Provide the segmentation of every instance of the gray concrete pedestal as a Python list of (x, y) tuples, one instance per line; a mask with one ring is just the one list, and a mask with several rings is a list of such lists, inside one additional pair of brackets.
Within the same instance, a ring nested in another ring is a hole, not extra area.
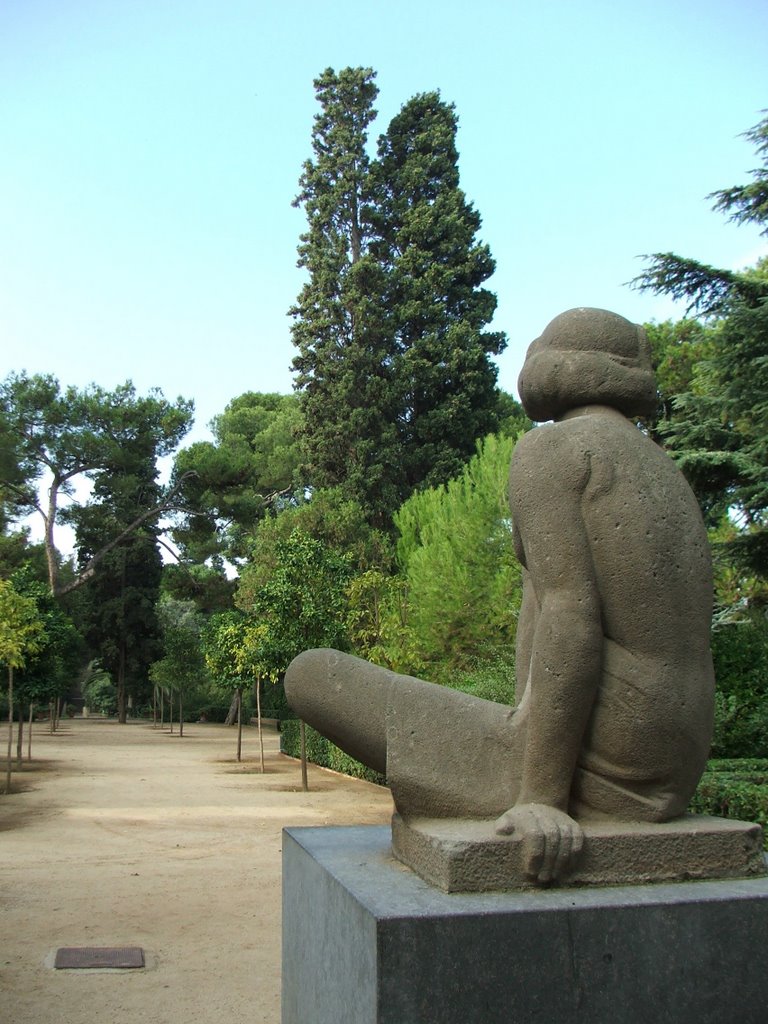
[(764, 878), (507, 893), (446, 893), (437, 891), (392, 858), (389, 827), (297, 828), (283, 832), (283, 970), (282, 1024), (585, 1024), (764, 1024), (768, 1018), (768, 880)]

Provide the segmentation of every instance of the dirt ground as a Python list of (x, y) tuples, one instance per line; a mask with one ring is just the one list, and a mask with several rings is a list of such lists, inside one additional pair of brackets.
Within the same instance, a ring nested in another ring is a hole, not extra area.
[[(214, 1024), (279, 1024), (281, 956), (281, 828), (289, 825), (388, 823), (393, 806), (387, 790), (310, 766), (310, 793), (301, 793), (299, 763), (278, 753), (278, 734), (265, 730), (266, 774), (259, 774), (257, 729), (245, 729), (243, 763), (235, 762), (235, 730), (216, 725), (187, 725), (183, 738), (145, 723), (118, 724), (95, 719), (65, 721), (53, 737), (44, 723), (34, 725), (32, 764), (14, 777), (14, 793), (0, 797), (0, 1021), (4, 1024)], [(141, 946), (148, 964), (141, 970), (55, 970), (52, 964), (57, 948), (72, 946)]]

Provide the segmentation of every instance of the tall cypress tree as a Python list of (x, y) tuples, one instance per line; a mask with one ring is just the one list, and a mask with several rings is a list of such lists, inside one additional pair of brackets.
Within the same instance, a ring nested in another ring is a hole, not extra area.
[(418, 95), (406, 104), (379, 141), (378, 160), (370, 161), (365, 149), (377, 91), (371, 69), (347, 68), (338, 73), (328, 68), (314, 83), (321, 109), (315, 120), (312, 143), (315, 156), (305, 163), (296, 204), (305, 206), (309, 225), (299, 248), (299, 263), (310, 275), (293, 309), (296, 386), (302, 392), (305, 444), (312, 483), (322, 486), (338, 485), (365, 507), (372, 522), (383, 523), (415, 487), (449, 480), (474, 452), (476, 439), (498, 427), (497, 369), (489, 357), (506, 347), (504, 334), (484, 331), (495, 311), (495, 296), (481, 286), (495, 269), (489, 248), (475, 240), (481, 221), (459, 186), (455, 110), (435, 92)]
[(456, 141), (457, 121), (454, 105), (443, 102), (438, 92), (428, 92), (409, 99), (379, 139), (375, 219), (380, 239), (373, 248), (386, 270), (386, 306), (397, 352), (396, 375), (399, 386), (399, 427), (402, 444), (405, 496), (419, 485), (437, 485), (456, 475), (475, 450), (476, 440), (498, 427), (497, 369), (489, 357), (504, 350), (505, 334), (483, 330), (495, 312), (496, 296), (482, 286), (496, 268), (488, 246), (475, 240), (482, 220), (460, 188)]
[(312, 138), (313, 157), (305, 162), (295, 205), (304, 206), (309, 228), (301, 237), (298, 264), (310, 275), (291, 311), (293, 340), (298, 352), (293, 361), (297, 388), (301, 391), (304, 420), (303, 436), (309, 481), (316, 486), (341, 486), (348, 495), (361, 501), (373, 521), (387, 514), (397, 501), (392, 481), (394, 467), (398, 464), (395, 399), (391, 344), (384, 331), (382, 308), (382, 269), (370, 253), (371, 172), (366, 148), (368, 127), (376, 113), (373, 106), (378, 92), (371, 69), (347, 68), (337, 73), (329, 67), (314, 83), (321, 109), (315, 119)]

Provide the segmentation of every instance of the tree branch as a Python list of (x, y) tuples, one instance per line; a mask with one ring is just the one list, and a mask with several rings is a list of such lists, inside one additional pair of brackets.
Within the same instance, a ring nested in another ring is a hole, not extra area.
[(146, 522), (158, 517), (173, 507), (172, 499), (182, 488), (186, 480), (199, 475), (194, 471), (188, 471), (182, 475), (161, 504), (146, 510), (139, 515), (123, 530), (114, 538), (95, 553), (90, 559), (80, 574), (73, 580), (62, 587), (52, 585), (52, 592), (57, 598), (77, 589), (93, 577), (98, 565), (107, 554), (133, 533)]

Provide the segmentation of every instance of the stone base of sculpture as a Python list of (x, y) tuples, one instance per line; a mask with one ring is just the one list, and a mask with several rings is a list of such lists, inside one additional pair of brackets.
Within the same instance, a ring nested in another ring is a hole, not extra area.
[[(565, 886), (602, 886), (722, 878), (741, 878), (766, 874), (762, 845), (762, 829), (756, 824), (699, 815), (687, 815), (674, 821), (657, 824), (615, 821), (583, 822), (584, 846), (575, 870), (558, 883)], [(516, 890), (535, 886), (525, 875), (520, 839), (496, 834), (493, 820), (410, 819), (406, 822), (396, 813), (392, 822), (392, 847), (395, 857), (426, 881), (446, 892), (479, 892)]]
[(392, 858), (389, 827), (299, 828), (283, 832), (283, 1024), (531, 1024), (541, 1022), (608, 1024), (719, 1024), (736, 1019), (742, 1024), (764, 1024), (768, 997), (768, 977), (762, 952), (768, 944), (768, 878), (488, 893), (442, 893)]

